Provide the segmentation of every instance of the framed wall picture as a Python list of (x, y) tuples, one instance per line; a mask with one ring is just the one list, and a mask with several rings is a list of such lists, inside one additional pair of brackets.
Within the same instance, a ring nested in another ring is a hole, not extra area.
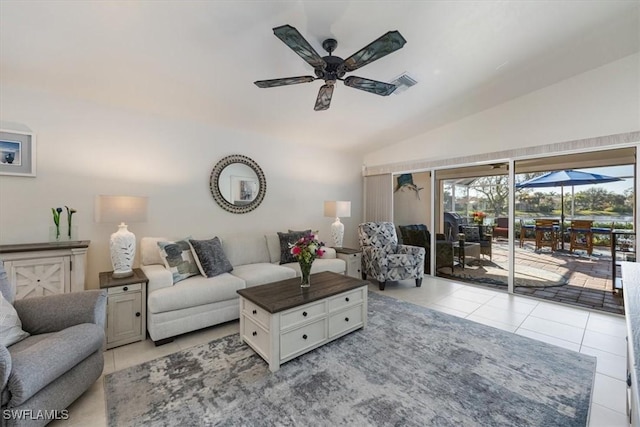
[(256, 177), (231, 176), (231, 202), (235, 205), (245, 205), (254, 200), (258, 192), (259, 184)]
[(35, 136), (30, 133), (0, 129), (0, 175), (8, 175), (36, 177), (36, 147)]

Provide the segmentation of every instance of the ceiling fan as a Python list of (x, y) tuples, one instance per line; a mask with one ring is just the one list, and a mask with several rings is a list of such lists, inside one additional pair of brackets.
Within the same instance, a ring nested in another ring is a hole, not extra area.
[(389, 96), (397, 87), (393, 84), (354, 76), (350, 76), (343, 79), (344, 75), (385, 56), (403, 47), (406, 41), (398, 31), (390, 31), (363, 48), (346, 59), (331, 55), (339, 43), (334, 39), (330, 38), (323, 41), (322, 46), (330, 55), (321, 57), (296, 29), (288, 24), (273, 29), (275, 35), (304, 60), (314, 68), (316, 77), (310, 76), (301, 76), (258, 81), (254, 82), (259, 88), (266, 88), (312, 82), (321, 79), (326, 82), (320, 89), (315, 104), (314, 110), (319, 111), (328, 109), (330, 105), (335, 83), (339, 80), (343, 81), (346, 86), (383, 96)]

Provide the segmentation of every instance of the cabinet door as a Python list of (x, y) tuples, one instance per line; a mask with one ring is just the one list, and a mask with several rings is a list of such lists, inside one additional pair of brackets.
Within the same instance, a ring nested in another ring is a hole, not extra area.
[(6, 261), (5, 266), (9, 277), (9, 281), (16, 290), (16, 300), (25, 298), (65, 293), (70, 291), (70, 284), (69, 280), (70, 272), (70, 258), (66, 256), (61, 257), (55, 257), (10, 261)]
[(357, 278), (361, 278), (361, 253), (354, 254), (350, 254), (347, 259), (347, 275), (351, 277)]
[(142, 296), (141, 292), (132, 292), (113, 295), (108, 298), (107, 336), (108, 348), (141, 339), (142, 331)]

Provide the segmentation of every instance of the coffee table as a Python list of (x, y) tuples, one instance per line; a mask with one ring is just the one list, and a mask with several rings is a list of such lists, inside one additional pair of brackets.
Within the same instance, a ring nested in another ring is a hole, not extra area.
[(310, 275), (310, 288), (301, 288), (299, 277), (236, 291), (240, 296), (240, 338), (269, 364), (269, 369), (273, 372), (277, 371), (281, 364), (301, 355), (353, 331), (366, 326), (367, 320), (367, 281), (332, 272), (324, 272)]

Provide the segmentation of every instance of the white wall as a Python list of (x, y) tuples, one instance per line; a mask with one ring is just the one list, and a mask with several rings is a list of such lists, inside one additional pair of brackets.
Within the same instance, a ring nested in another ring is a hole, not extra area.
[[(394, 214), (393, 216), (395, 225), (425, 224), (430, 228), (431, 214), (431, 188), (430, 173), (426, 172), (412, 173), (413, 183), (420, 189), (417, 195), (415, 191), (405, 187), (394, 192), (393, 199)], [(397, 179), (399, 175), (394, 175), (394, 191), (397, 187)]]
[(622, 133), (640, 130), (640, 54), (635, 54), (547, 87), (415, 137), (364, 155), (364, 163), (368, 166), (381, 165), (420, 159), (432, 160), (472, 155)]
[[(345, 223), (345, 247), (357, 245), (357, 225), (362, 215), (361, 201), (362, 197), (361, 158), (319, 148), (288, 144), (259, 135), (127, 111), (15, 87), (3, 86), (0, 99), (1, 128), (17, 130), (30, 130), (37, 134), (37, 178), (0, 176), (0, 244), (47, 242), (49, 226), (53, 224), (50, 208), (67, 206), (75, 208), (74, 224), (78, 226), (80, 239), (91, 240), (88, 258), (87, 287), (97, 287), (99, 272), (111, 269), (108, 247), (109, 235), (117, 229), (116, 224), (94, 223), (94, 199), (97, 194), (149, 196), (149, 219), (147, 223), (129, 224), (136, 236), (203, 237), (236, 233), (260, 233), (309, 228), (319, 229), (321, 238), (330, 240), (330, 225), (333, 219), (323, 217), (323, 200), (352, 200), (352, 217), (340, 219)], [(241, 153), (255, 160), (262, 168), (267, 180), (266, 198), (257, 209), (247, 214), (231, 214), (220, 208), (214, 201), (209, 190), (209, 179), (212, 168), (223, 156)], [(61, 223), (67, 224), (64, 212)]]

